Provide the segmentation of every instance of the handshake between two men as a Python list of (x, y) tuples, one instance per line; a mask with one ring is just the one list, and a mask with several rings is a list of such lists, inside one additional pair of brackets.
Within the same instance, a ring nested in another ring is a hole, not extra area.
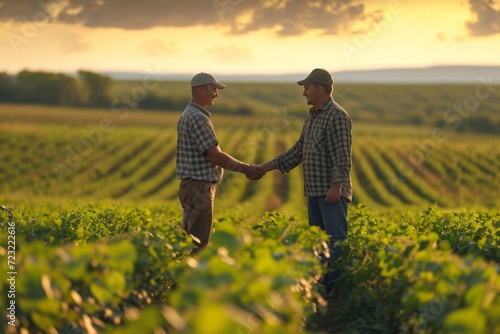
[(276, 167), (270, 162), (266, 162), (268, 163), (257, 165), (253, 164), (249, 165), (244, 164), (243, 163), (241, 172), (246, 175), (247, 178), (254, 181), (258, 180), (264, 176), (267, 172), (275, 169)]
[(276, 167), (270, 161), (261, 165), (249, 164), (244, 163), (236, 159), (228, 154), (220, 150), (219, 144), (212, 147), (206, 150), (206, 154), (210, 162), (225, 169), (242, 173), (250, 180), (257, 180), (261, 178), (267, 172), (276, 169)]

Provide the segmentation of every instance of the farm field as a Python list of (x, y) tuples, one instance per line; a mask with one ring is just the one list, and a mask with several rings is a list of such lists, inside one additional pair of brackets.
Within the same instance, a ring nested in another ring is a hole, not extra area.
[[(180, 114), (122, 110), (118, 112), (9, 105), (3, 105), (0, 137), (2, 142), (0, 174), (0, 192), (13, 199), (26, 198), (114, 199), (126, 201), (177, 201), (177, 183), (175, 175), (176, 122)], [(434, 204), (444, 207), (499, 207), (500, 136), (455, 133), (447, 129), (406, 125), (373, 125), (366, 123), (354, 123), (353, 161), (354, 203), (364, 203), (375, 209), (407, 205), (423, 207)], [(223, 150), (248, 163), (263, 163), (292, 146), (300, 134), (303, 118), (277, 109), (268, 115), (252, 116), (213, 115), (213, 121)], [(228, 171), (226, 179), (218, 188), (218, 202), (221, 207), (250, 203), (257, 211), (274, 210), (288, 204), (294, 206), (303, 202), (301, 171), (299, 167), (285, 177), (275, 171), (258, 182), (252, 182), (237, 174)]]
[[(134, 109), (101, 110), (6, 104), (0, 106), (0, 204), (13, 210), (0, 212), (1, 233), (0, 258), (3, 273), (9, 273), (7, 235), (16, 232), (16, 322), (27, 333), (138, 333), (138, 328), (145, 333), (293, 333), (297, 332), (374, 333), (492, 333), (500, 331), (500, 278), (498, 273), (500, 228), (500, 136), (492, 134), (458, 133), (447, 127), (362, 121), (354, 122), (353, 171), (354, 200), (350, 208), (350, 240), (343, 245), (344, 255), (338, 266), (343, 269), (341, 298), (335, 304), (325, 302), (316, 283), (323, 270), (317, 257), (324, 249), (325, 234), (308, 226), (300, 167), (285, 176), (273, 171), (256, 182), (249, 181), (241, 174), (226, 172), (224, 181), (217, 186), (214, 232), (210, 249), (195, 257), (188, 256), (190, 242), (180, 229), (181, 212), (177, 197), (178, 181), (175, 177), (176, 123), (180, 113), (164, 113)], [(247, 163), (264, 163), (294, 144), (301, 130), (303, 116), (277, 104), (261, 106), (269, 112), (244, 116), (217, 114), (217, 104), (210, 109), (222, 150)], [(3, 311), (8, 308), (10, 284), (2, 279), (0, 305)], [(5, 325), (5, 332), (14, 332), (12, 326)]]

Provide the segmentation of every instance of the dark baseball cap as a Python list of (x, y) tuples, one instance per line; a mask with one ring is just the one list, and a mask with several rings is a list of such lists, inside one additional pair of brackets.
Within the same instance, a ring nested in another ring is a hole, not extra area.
[(316, 68), (304, 79), (300, 81), (296, 82), (300, 85), (305, 85), (309, 83), (313, 83), (322, 85), (327, 86), (331, 86), (335, 83), (332, 76), (329, 72), (324, 69)]

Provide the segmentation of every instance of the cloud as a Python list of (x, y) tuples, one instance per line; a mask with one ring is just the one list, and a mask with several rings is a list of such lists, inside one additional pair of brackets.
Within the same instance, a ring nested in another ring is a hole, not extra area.
[[(0, 20), (32, 21), (34, 16), (39, 16), (46, 12), (53, 20), (66, 23), (80, 23), (87, 27), (111, 27), (136, 30), (162, 26), (182, 27), (196, 25), (207, 25), (214, 24), (219, 21), (211, 1), (186, 0), (182, 1), (172, 0), (144, 0), (140, 1), (120, 0), (42, 0), (38, 1), (28, 0), (0, 1)], [(207, 16), (207, 12), (213, 14)]]
[(443, 42), (447, 41), (448, 39), (448, 37), (446, 33), (444, 32), (440, 32), (436, 34), (436, 37), (438, 41)]
[(238, 24), (237, 19), (231, 22), (232, 33), (246, 33), (265, 28), (277, 30), (277, 34), (281, 36), (298, 35), (302, 34), (310, 30), (317, 30), (325, 34), (336, 34), (352, 32), (352, 28), (359, 21), (367, 20), (370, 16), (365, 13), (365, 8), (363, 4), (353, 1), (348, 0), (340, 1), (331, 1), (325, 0), (309, 1), (299, 0), (265, 1), (261, 0), (261, 6), (253, 6), (247, 5), (247, 8), (242, 8), (242, 12), (245, 10), (250, 11), (251, 19), (245, 24)]
[(141, 46), (149, 55), (156, 56), (161, 56), (175, 53), (178, 51), (178, 47), (175, 42), (171, 42), (167, 43), (159, 38), (155, 38), (150, 40), (143, 42)]
[(492, 0), (469, 0), (469, 5), (472, 12), (476, 15), (476, 20), (467, 22), (466, 25), (469, 30), (470, 34), (474, 36), (483, 36), (492, 35), (500, 33), (500, 6)]
[(60, 43), (60, 48), (63, 52), (68, 54), (86, 50), (90, 47), (89, 43), (86, 42), (84, 37), (79, 34), (75, 33), (67, 33), (63, 38)]
[(374, 20), (373, 13), (367, 13), (364, 5), (358, 0), (208, 0), (204, 1), (194, 0), (145, 0), (139, 1), (117, 0), (28, 0), (4, 1), (0, 0), (0, 21), (38, 21), (43, 15), (53, 21), (73, 24), (81, 24), (87, 27), (109, 27), (136, 30), (158, 27), (186, 27), (199, 25), (223, 27), (231, 34), (244, 34), (262, 29), (274, 29), (279, 36), (299, 35), (311, 30), (317, 30), (322, 33), (334, 35), (354, 32), (354, 26), (361, 21)]
[(253, 58), (252, 53), (248, 47), (241, 47), (234, 44), (230, 44), (228, 45), (218, 45), (208, 49), (209, 53), (219, 60), (226, 61), (226, 62), (239, 61), (243, 59), (248, 60)]

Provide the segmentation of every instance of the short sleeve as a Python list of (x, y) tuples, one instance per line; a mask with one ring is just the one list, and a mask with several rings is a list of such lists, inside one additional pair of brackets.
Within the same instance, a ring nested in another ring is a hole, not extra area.
[(215, 130), (209, 118), (203, 115), (197, 115), (192, 118), (191, 136), (196, 146), (199, 150), (202, 153), (211, 147), (218, 145), (218, 141), (215, 132)]

